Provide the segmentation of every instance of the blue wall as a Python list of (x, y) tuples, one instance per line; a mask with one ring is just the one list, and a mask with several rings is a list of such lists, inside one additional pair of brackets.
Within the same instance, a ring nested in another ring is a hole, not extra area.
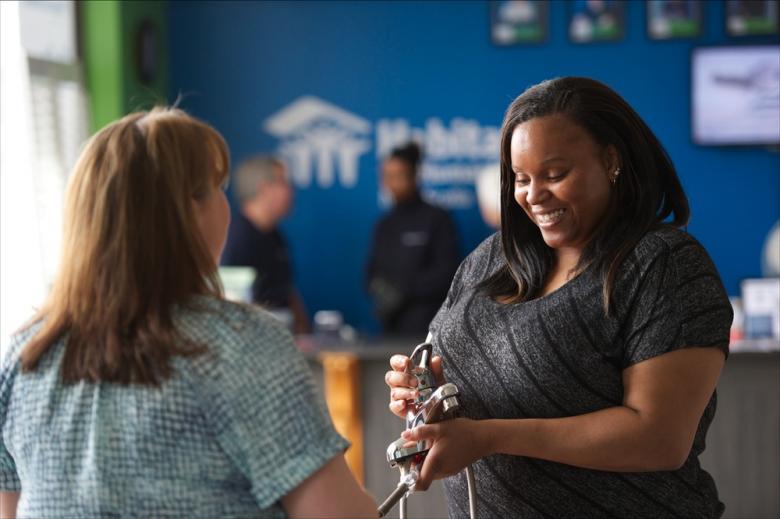
[[(780, 213), (780, 153), (758, 148), (701, 148), (690, 141), (689, 58), (694, 45), (767, 43), (767, 38), (727, 38), (723, 32), (723, 2), (706, 2), (704, 35), (696, 40), (652, 41), (646, 36), (644, 2), (628, 2), (626, 38), (619, 43), (575, 45), (566, 38), (567, 2), (552, 2), (550, 10), (550, 37), (546, 44), (497, 48), (489, 39), (488, 4), (481, 2), (260, 2), (169, 2), (171, 98), (184, 93), (183, 108), (213, 124), (228, 139), (234, 163), (255, 152), (275, 150), (280, 141), (265, 130), (262, 122), (301, 96), (313, 95), (373, 123), (381, 119), (403, 118), (420, 128), (433, 116), (447, 124), (456, 117), (474, 120), (487, 127), (499, 127), (505, 106), (525, 88), (544, 79), (565, 74), (595, 77), (619, 91), (658, 135), (675, 162), (691, 202), (693, 216), (688, 230), (710, 251), (730, 294), (738, 294), (740, 278), (760, 275), (760, 252), (765, 236)], [(362, 271), (371, 230), (382, 210), (377, 199), (377, 161), (373, 150), (361, 156), (358, 183), (352, 188), (314, 186), (298, 190), (295, 211), (283, 224), (292, 246), (298, 283), (311, 312), (326, 308), (342, 309), (348, 321), (362, 330), (376, 330), (362, 286)], [(461, 233), (461, 248), (464, 255), (489, 233), (473, 207), (454, 211)]]

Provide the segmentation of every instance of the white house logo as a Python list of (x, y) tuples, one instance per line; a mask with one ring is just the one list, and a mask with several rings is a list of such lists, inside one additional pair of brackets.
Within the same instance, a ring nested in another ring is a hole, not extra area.
[[(378, 162), (395, 147), (414, 139), (423, 145), (426, 157), (421, 168), (421, 180), (423, 196), (437, 204), (454, 209), (469, 208), (475, 206), (474, 183), (486, 165), (496, 163), (499, 154), (500, 132), (496, 126), (484, 126), (475, 120), (456, 117), (446, 123), (438, 117), (429, 117), (421, 127), (415, 127), (405, 118), (382, 118), (374, 123), (314, 96), (303, 96), (268, 118), (264, 124), (264, 130), (279, 139), (279, 151), (289, 162), (292, 181), (299, 187), (306, 188), (315, 185), (322, 188), (340, 186), (347, 189), (356, 187), (360, 171), (360, 159), (373, 148)], [(380, 188), (379, 201), (381, 205), (389, 204), (389, 198)]]
[(372, 144), (367, 135), (371, 134), (372, 126), (369, 121), (313, 96), (303, 96), (267, 119), (264, 125), (265, 131), (280, 139), (279, 150), (290, 163), (290, 169), (293, 182), (300, 187), (308, 187), (315, 179), (317, 185), (323, 188), (332, 187), (338, 175), (339, 184), (347, 188), (355, 187), (358, 179), (360, 157), (371, 149)]

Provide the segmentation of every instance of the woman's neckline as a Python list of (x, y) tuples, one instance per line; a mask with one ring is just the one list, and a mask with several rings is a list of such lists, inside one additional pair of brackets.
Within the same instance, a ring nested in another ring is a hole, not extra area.
[(540, 304), (550, 300), (569, 290), (585, 276), (585, 272), (584, 271), (577, 274), (567, 281), (550, 292), (546, 294), (522, 301), (516, 303), (502, 302), (490, 297), (489, 298), (493, 303), (499, 306), (508, 308), (514, 306)]

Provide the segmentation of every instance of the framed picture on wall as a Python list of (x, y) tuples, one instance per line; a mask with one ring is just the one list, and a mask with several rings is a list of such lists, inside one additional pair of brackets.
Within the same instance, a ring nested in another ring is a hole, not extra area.
[(495, 0), (490, 2), (490, 24), (491, 38), (494, 44), (503, 46), (530, 43), (539, 43), (545, 41), (548, 36), (549, 5), (547, 0)]
[(624, 18), (625, 2), (618, 0), (574, 0), (570, 2), (569, 38), (576, 43), (583, 43), (617, 41), (624, 37)]
[(780, 34), (780, 1), (776, 0), (726, 0), (726, 31), (729, 36), (750, 36)]
[(655, 40), (663, 40), (681, 38), (694, 38), (702, 35), (702, 11), (705, 4), (699, 0), (647, 0), (646, 4), (648, 37)]

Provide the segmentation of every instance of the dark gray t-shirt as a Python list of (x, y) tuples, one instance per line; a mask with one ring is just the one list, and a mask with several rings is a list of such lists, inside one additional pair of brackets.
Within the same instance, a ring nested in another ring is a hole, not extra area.
[[(498, 233), (484, 241), (460, 266), (446, 300), (432, 323), (434, 353), (442, 355), (445, 378), (458, 386), (465, 415), (473, 419), (553, 418), (579, 415), (622, 404), (622, 370), (635, 363), (684, 347), (717, 347), (727, 353), (732, 310), (718, 273), (704, 248), (687, 233), (670, 227), (647, 233), (621, 267), (613, 292), (614, 316), (604, 316), (600, 281), (586, 271), (551, 294), (521, 304), (499, 305), (475, 286), (505, 263)], [(706, 433), (715, 413), (716, 399), (714, 394), (703, 413), (688, 461), (677, 471), (622, 473), (592, 470), (526, 457), (502, 455), (488, 456), (474, 465), (479, 497), (479, 517), (513, 517), (532, 518), (663, 517), (702, 518), (719, 517), (724, 509), (711, 476), (699, 466), (698, 455), (704, 450)], [(450, 517), (468, 517), (468, 497), (464, 471), (444, 481)]]

